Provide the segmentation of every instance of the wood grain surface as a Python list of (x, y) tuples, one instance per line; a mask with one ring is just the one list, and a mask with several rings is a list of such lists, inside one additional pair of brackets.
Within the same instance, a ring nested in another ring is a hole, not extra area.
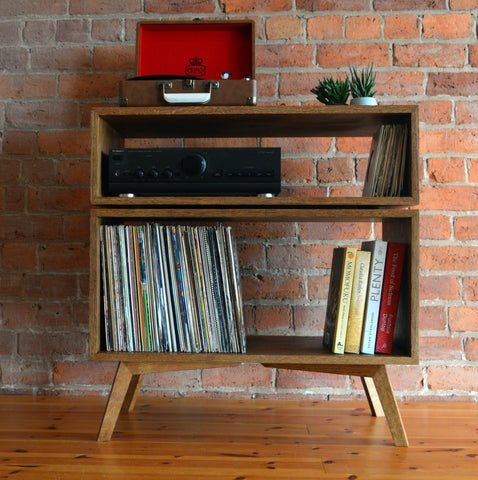
[(409, 448), (398, 448), (393, 445), (385, 418), (371, 416), (367, 401), (331, 402), (301, 400), (164, 398), (139, 397), (134, 412), (121, 414), (112, 441), (105, 443), (96, 441), (96, 435), (106, 402), (106, 398), (90, 397), (54, 397), (0, 396), (0, 479), (71, 480), (98, 480), (201, 479), (242, 480), (362, 479), (373, 480), (417, 479), (422, 480), (475, 479), (478, 463), (478, 403), (427, 402), (399, 403), (410, 442)]

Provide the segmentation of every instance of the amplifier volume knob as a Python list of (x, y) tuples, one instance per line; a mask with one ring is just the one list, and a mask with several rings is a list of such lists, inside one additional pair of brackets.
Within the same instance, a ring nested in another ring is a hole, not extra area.
[(159, 177), (159, 173), (157, 169), (154, 168), (150, 170), (148, 174), (150, 178), (151, 178), (155, 179)]
[(163, 170), (161, 174), (163, 178), (169, 179), (173, 177), (174, 175), (173, 171), (171, 169), (167, 168)]
[(144, 177), (145, 173), (143, 169), (141, 168), (137, 168), (135, 172), (135, 177), (141, 179)]
[(206, 171), (207, 163), (205, 157), (199, 154), (192, 154), (183, 158), (181, 162), (181, 171), (188, 176), (200, 176)]

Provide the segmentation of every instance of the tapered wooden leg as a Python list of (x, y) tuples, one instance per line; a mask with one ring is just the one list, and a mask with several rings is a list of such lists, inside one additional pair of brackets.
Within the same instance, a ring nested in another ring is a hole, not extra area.
[(122, 411), (130, 413), (134, 408), (137, 398), (139, 394), (141, 385), (143, 378), (143, 374), (133, 374), (122, 406)]
[(130, 386), (133, 375), (129, 368), (122, 362), (120, 362), (110, 394), (99, 432), (97, 439), (97, 441), (109, 441), (113, 433), (116, 423)]
[(408, 447), (408, 441), (404, 427), (388, 375), (387, 371), (385, 366), (380, 366), (372, 378), (386, 418), (387, 420), (392, 437), (396, 446), (404, 447)]
[(285, 368), (295, 370), (311, 371), (345, 375), (351, 375), (361, 377), (372, 413), (374, 415), (378, 417), (385, 416), (394, 442), (396, 446), (408, 446), (408, 441), (392, 388), (385, 365), (317, 365), (287, 364), (262, 364), (272, 368)]
[[(207, 362), (199, 362), (195, 361), (182, 364), (176, 362), (172, 364), (153, 362), (120, 362), (110, 394), (97, 439), (99, 441), (110, 441), (119, 416), (120, 412), (132, 412), (139, 394), (142, 381), (144, 374), (160, 372), (167, 372), (193, 369), (212, 368), (211, 364)], [(229, 362), (222, 363), (218, 362), (214, 364), (215, 368), (235, 366)]]
[(361, 379), (365, 392), (372, 414), (377, 417), (382, 417), (385, 415), (382, 407), (381, 402), (375, 387), (373, 379), (370, 377), (361, 377)]

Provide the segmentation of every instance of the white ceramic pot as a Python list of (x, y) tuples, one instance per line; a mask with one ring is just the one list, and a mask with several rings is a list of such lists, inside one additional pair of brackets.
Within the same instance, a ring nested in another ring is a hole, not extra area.
[(357, 98), (352, 98), (350, 102), (350, 105), (369, 105), (367, 106), (377, 105), (377, 100), (373, 97), (355, 97)]

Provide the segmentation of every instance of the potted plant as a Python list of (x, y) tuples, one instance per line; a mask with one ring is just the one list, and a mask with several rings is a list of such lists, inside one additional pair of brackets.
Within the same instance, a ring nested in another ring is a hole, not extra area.
[(330, 76), (320, 81), (318, 85), (310, 91), (317, 96), (317, 100), (326, 105), (345, 105), (349, 97), (351, 85), (350, 86), (350, 81), (347, 77), (345, 80), (338, 79), (336, 80)]
[(377, 105), (377, 102), (374, 96), (376, 92), (374, 91), (376, 74), (373, 69), (373, 65), (364, 68), (359, 72), (356, 67), (349, 67), (350, 73), (350, 81), (352, 98), (350, 104), (353, 105)]

